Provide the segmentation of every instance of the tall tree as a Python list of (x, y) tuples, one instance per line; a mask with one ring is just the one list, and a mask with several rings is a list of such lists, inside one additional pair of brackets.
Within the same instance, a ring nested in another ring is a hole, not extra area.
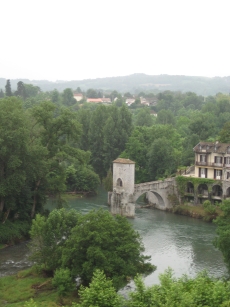
[(76, 103), (76, 101), (73, 96), (73, 92), (72, 89), (68, 88), (66, 88), (63, 92), (62, 98), (63, 100), (63, 104), (66, 106), (70, 106)]
[(8, 97), (12, 96), (11, 85), (9, 78), (6, 83), (5, 90), (5, 95)]
[(152, 145), (149, 152), (149, 171), (150, 181), (155, 180), (164, 177), (166, 177), (176, 170), (177, 165), (176, 164), (174, 153), (174, 150), (172, 146), (170, 141), (166, 138), (164, 137), (155, 140)]
[(0, 98), (4, 98), (5, 94), (4, 96), (4, 93), (2, 89), (0, 91)]
[(92, 154), (91, 157), (91, 163), (94, 169), (101, 179), (106, 175), (106, 170), (104, 166), (104, 128), (107, 118), (108, 114), (108, 110), (106, 106), (101, 105), (96, 108), (91, 117), (89, 131), (89, 138), (90, 150)]
[(24, 101), (26, 98), (26, 92), (24, 84), (22, 81), (19, 81), (17, 84), (17, 91), (15, 93), (16, 96), (20, 96)]
[[(81, 131), (80, 125), (76, 119), (76, 114), (67, 109), (62, 109), (55, 106), (52, 102), (46, 101), (35, 107), (31, 110), (32, 118), (33, 118), (32, 125), (33, 128), (30, 134), (31, 136), (31, 152), (32, 166), (36, 165), (35, 161), (40, 161), (39, 165), (33, 169), (34, 173), (33, 186), (33, 204), (31, 212), (31, 217), (34, 216), (37, 204), (41, 192), (46, 194), (48, 191), (53, 194), (58, 194), (57, 195), (65, 190), (65, 178), (66, 174), (65, 169), (65, 164), (68, 162), (78, 161), (83, 164), (89, 159), (89, 154), (84, 152), (77, 148), (77, 144)], [(39, 159), (36, 158), (40, 155)]]
[(10, 212), (15, 206), (15, 200), (17, 196), (21, 191), (25, 183), (26, 177), (26, 161), (28, 154), (29, 132), (29, 126), (21, 104), (15, 97), (0, 99), (0, 157), (1, 155), (0, 164), (0, 212), (6, 212), (3, 218), (4, 222), (7, 218)]

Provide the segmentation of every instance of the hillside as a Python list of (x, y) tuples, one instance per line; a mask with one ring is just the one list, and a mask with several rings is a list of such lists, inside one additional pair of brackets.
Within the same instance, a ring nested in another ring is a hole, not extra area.
[[(226, 77), (214, 77), (214, 78), (190, 76), (164, 75), (133, 74), (133, 75), (126, 76), (102, 78), (81, 80), (65, 81), (59, 81), (53, 82), (45, 80), (39, 80), (17, 79), (11, 80), (12, 89), (15, 91), (18, 81), (22, 81), (25, 83), (30, 83), (39, 86), (42, 91), (50, 91), (56, 88), (58, 91), (62, 91), (66, 88), (72, 88), (74, 91), (78, 86), (84, 91), (90, 88), (105, 90), (116, 90), (123, 93), (126, 92), (130, 92), (134, 94), (138, 93), (142, 91), (147, 92), (156, 92), (168, 90), (186, 92), (191, 91), (204, 96), (214, 95), (219, 92), (227, 94), (230, 92), (230, 76)], [(0, 78), (0, 89), (5, 90), (6, 78)]]

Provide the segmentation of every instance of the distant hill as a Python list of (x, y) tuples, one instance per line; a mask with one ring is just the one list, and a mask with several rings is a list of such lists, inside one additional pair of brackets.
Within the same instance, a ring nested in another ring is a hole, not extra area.
[[(230, 92), (230, 76), (226, 77), (218, 77), (210, 78), (206, 77), (167, 75), (156, 75), (135, 74), (126, 76), (91, 79), (71, 81), (59, 81), (53, 82), (45, 80), (11, 79), (11, 84), (12, 90), (16, 89), (18, 81), (23, 81), (24, 83), (28, 83), (39, 86), (42, 91), (49, 91), (56, 89), (61, 92), (66, 88), (71, 88), (75, 90), (79, 87), (84, 91), (90, 88), (105, 90), (103, 91), (116, 90), (121, 93), (130, 92), (136, 94), (142, 91), (147, 92), (156, 92), (168, 90), (186, 92), (191, 91), (204, 96), (214, 95), (219, 92), (229, 94)], [(6, 78), (0, 78), (0, 89), (5, 90)]]

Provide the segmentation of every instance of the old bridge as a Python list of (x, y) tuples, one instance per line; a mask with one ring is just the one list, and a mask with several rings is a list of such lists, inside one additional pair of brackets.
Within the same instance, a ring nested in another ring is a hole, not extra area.
[(108, 202), (111, 206), (111, 210), (112, 214), (119, 214), (130, 217), (135, 217), (135, 202), (141, 195), (146, 194), (149, 203), (155, 204), (155, 207), (162, 210), (165, 210), (172, 207), (171, 203), (169, 200), (169, 196), (176, 193), (176, 183), (174, 178), (170, 178), (163, 181), (156, 181), (138, 184), (134, 184), (135, 176), (135, 162), (128, 159), (119, 158), (113, 162), (113, 191), (108, 193)]

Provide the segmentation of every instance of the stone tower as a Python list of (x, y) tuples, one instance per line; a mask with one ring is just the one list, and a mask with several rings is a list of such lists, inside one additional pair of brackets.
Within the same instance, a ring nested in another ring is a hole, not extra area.
[(133, 201), (134, 186), (135, 178), (135, 162), (128, 159), (119, 158), (113, 161), (113, 191), (110, 199), (111, 211), (112, 214), (120, 214), (129, 217), (135, 217), (135, 205)]

